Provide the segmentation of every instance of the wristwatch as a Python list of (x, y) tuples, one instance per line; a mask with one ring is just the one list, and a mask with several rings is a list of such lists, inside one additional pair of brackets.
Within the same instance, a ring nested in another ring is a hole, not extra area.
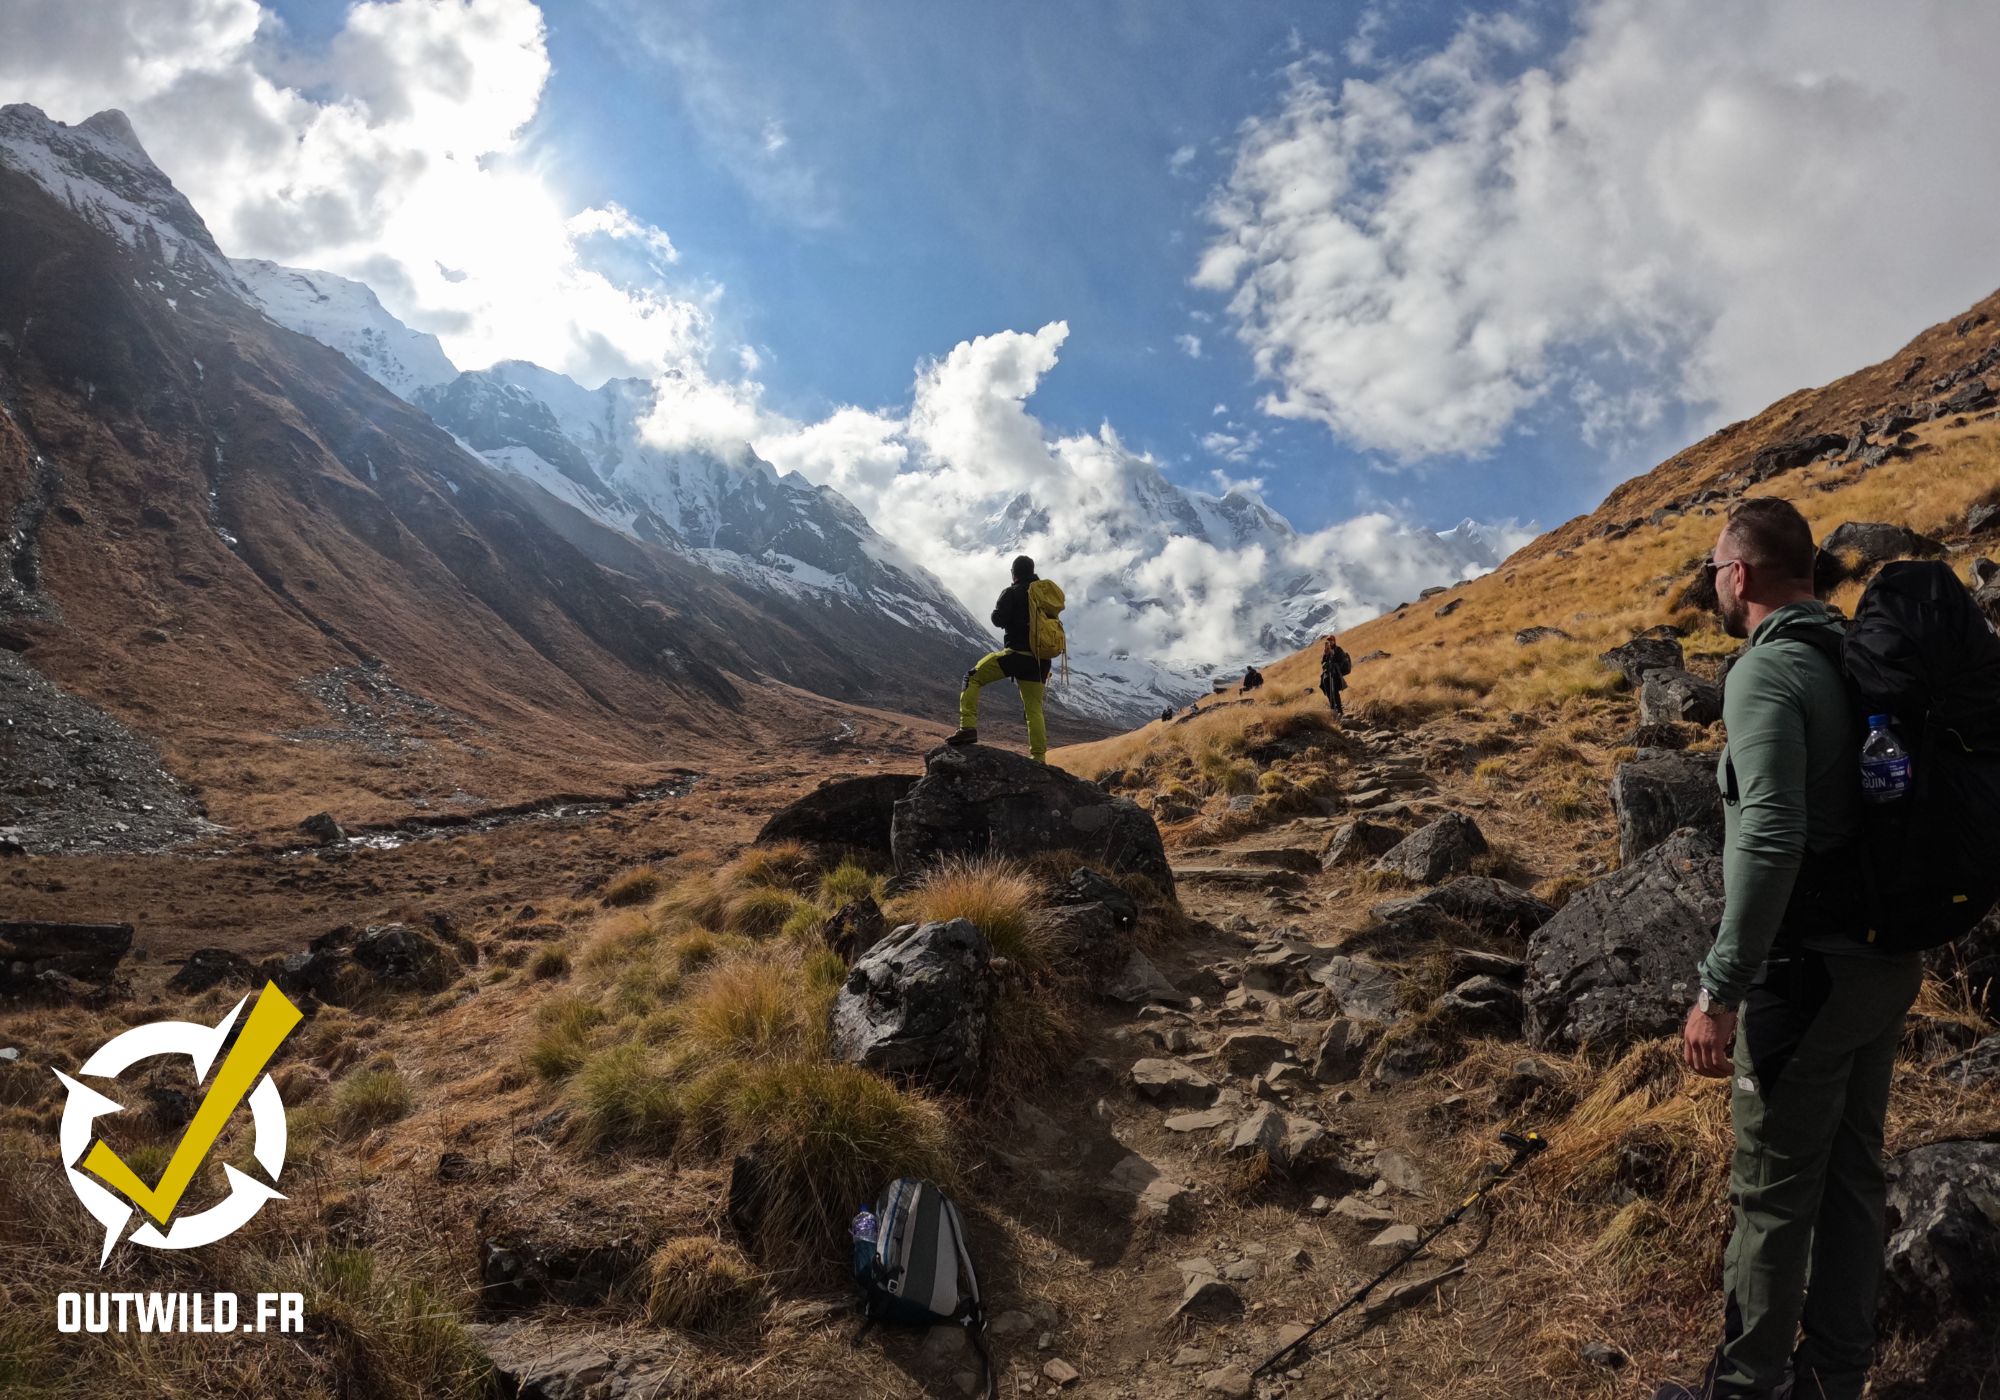
[(1707, 987), (1702, 986), (1696, 1004), (1696, 1009), (1705, 1016), (1714, 1017), (1735, 1014), (1736, 1008), (1722, 1000)]

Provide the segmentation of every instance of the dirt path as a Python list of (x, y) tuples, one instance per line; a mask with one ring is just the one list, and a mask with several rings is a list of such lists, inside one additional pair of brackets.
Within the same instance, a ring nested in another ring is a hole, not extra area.
[[(1073, 1367), (1080, 1378), (1058, 1389), (1080, 1396), (1303, 1394), (1404, 1396), (1380, 1357), (1394, 1320), (1351, 1317), (1319, 1336), (1320, 1354), (1253, 1386), (1252, 1369), (1405, 1250), (1407, 1241), (1459, 1199), (1465, 1165), (1445, 1159), (1437, 1106), (1450, 1087), (1381, 1069), (1370, 1050), (1407, 1011), (1404, 969), (1347, 947), (1382, 894), (1347, 871), (1321, 871), (1320, 850), (1348, 817), (1307, 817), (1268, 831), (1176, 851), (1176, 875), (1194, 936), (1155, 953), (1158, 969), (1183, 995), (1106, 1008), (1091, 1026), (1079, 1075), (1095, 1093), (1019, 1114), (1019, 1149), (1002, 1155), (1018, 1188), (1005, 1203), (1066, 1241), (1085, 1266), (1052, 1288), (1054, 1313), (996, 1307), (1004, 1393), (1047, 1392)], [(1370, 751), (1351, 774), (1351, 802), (1415, 823), (1448, 809), (1419, 756), (1391, 733), (1362, 735)], [(1460, 1262), (1485, 1232), (1475, 1220), (1414, 1261), (1386, 1288), (1424, 1281)], [(1094, 1201), (1092, 1225), (1062, 1224), (1035, 1197)], [(1405, 1302), (1430, 1308), (1479, 1283), (1476, 1264), (1467, 1273)]]

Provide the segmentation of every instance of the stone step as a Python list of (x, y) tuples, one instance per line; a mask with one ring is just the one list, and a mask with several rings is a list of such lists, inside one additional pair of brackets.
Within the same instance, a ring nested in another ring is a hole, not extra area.
[(1177, 882), (1188, 882), (1226, 889), (1295, 890), (1305, 888), (1305, 878), (1295, 871), (1283, 869), (1261, 869), (1216, 865), (1176, 866), (1173, 872)]

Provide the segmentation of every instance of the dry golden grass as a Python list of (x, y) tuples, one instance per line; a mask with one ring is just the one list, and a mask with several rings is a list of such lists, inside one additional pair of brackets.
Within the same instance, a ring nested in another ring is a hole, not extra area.
[(708, 1236), (689, 1236), (669, 1241), (655, 1253), (648, 1267), (647, 1321), (655, 1327), (671, 1327), (699, 1333), (726, 1334), (751, 1320), (764, 1300), (761, 1283), (754, 1269), (735, 1247)]
[(663, 887), (665, 882), (659, 872), (650, 866), (642, 866), (622, 873), (605, 886), (603, 901), (606, 906), (619, 907), (641, 904), (653, 899)]
[(946, 862), (927, 872), (913, 889), (892, 901), (885, 912), (893, 922), (929, 922), (965, 918), (979, 927), (996, 953), (1032, 970), (1046, 967), (1053, 953), (1053, 942), (1041, 909), (1041, 887), (1024, 865), (1003, 857), (965, 857)]

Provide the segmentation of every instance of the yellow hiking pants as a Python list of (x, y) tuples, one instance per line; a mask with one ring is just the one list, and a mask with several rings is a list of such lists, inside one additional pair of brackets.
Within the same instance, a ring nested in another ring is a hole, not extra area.
[(1045, 761), (1047, 743), (1043, 702), (1045, 683), (1020, 678), (1023, 674), (1042, 667), (1028, 654), (1003, 650), (985, 655), (967, 674), (965, 687), (960, 696), (960, 725), (967, 729), (977, 728), (980, 689), (985, 685), (1009, 678), (1015, 679), (1022, 698), (1028, 733), (1031, 756), (1037, 762)]

